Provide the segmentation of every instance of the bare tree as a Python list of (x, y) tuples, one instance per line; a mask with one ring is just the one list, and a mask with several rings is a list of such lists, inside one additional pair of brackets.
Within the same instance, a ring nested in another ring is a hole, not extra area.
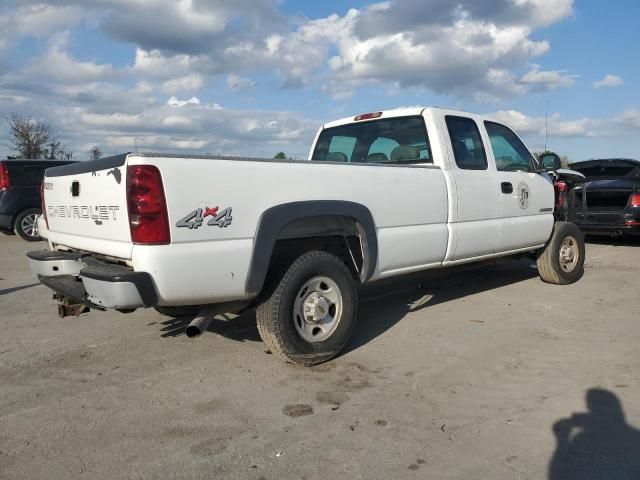
[(60, 141), (53, 139), (49, 141), (44, 149), (44, 158), (52, 160), (54, 159), (58, 159), (64, 155), (65, 151), (63, 146)]
[(12, 147), (20, 158), (43, 158), (48, 152), (47, 145), (54, 141), (54, 137), (50, 126), (46, 124), (32, 119), (28, 117), (23, 117), (14, 113), (7, 120), (9, 127), (9, 134)]
[(102, 152), (98, 145), (96, 145), (91, 148), (89, 152), (90, 158), (90, 160), (96, 160), (101, 158), (102, 156)]
[(17, 158), (30, 158), (37, 159), (42, 158), (64, 160), (71, 160), (72, 156), (71, 152), (67, 151), (65, 146), (57, 139), (49, 125), (43, 122), (26, 117), (13, 113), (7, 120), (9, 127), (9, 135), (11, 143), (11, 147), (17, 154)]

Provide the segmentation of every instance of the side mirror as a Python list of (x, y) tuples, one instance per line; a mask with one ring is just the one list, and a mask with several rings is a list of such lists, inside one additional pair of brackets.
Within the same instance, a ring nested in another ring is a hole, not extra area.
[(539, 161), (542, 168), (546, 171), (552, 171), (557, 170), (561, 168), (561, 162), (559, 157), (554, 153), (547, 153), (540, 156)]

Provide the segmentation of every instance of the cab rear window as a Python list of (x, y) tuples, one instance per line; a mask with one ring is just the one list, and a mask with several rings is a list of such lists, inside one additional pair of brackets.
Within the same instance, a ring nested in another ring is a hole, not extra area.
[(326, 129), (321, 132), (312, 157), (312, 161), (342, 162), (340, 163), (403, 164), (433, 163), (430, 146), (423, 117), (418, 116), (383, 119), (356, 123)]

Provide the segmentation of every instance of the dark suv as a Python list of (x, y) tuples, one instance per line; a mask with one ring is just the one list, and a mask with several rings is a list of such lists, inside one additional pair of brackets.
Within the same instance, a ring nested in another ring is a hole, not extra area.
[(45, 168), (69, 164), (75, 162), (39, 159), (35, 160), (24, 160), (10, 159), (0, 161), (0, 229), (6, 233), (13, 232), (28, 241), (35, 241), (39, 240), (36, 223), (37, 216), (41, 213), (41, 200), (40, 187), (43, 180)]

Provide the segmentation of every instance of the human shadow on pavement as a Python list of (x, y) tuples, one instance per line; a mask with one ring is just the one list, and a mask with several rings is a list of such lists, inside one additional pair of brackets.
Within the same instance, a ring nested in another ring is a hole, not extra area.
[(538, 273), (533, 260), (525, 258), (498, 260), (486, 263), (465, 265), (443, 269), (430, 270), (397, 278), (379, 281), (361, 287), (358, 318), (353, 335), (341, 354), (345, 354), (366, 344), (387, 331), (400, 321), (409, 313), (461, 298), (470, 296), (537, 277)]
[(593, 388), (586, 393), (587, 413), (575, 413), (570, 417), (559, 420), (553, 426), (553, 432), (556, 438), (556, 450), (549, 464), (549, 480), (623, 480), (640, 479), (640, 430), (633, 428), (626, 422), (621, 402), (616, 395), (605, 389)]

